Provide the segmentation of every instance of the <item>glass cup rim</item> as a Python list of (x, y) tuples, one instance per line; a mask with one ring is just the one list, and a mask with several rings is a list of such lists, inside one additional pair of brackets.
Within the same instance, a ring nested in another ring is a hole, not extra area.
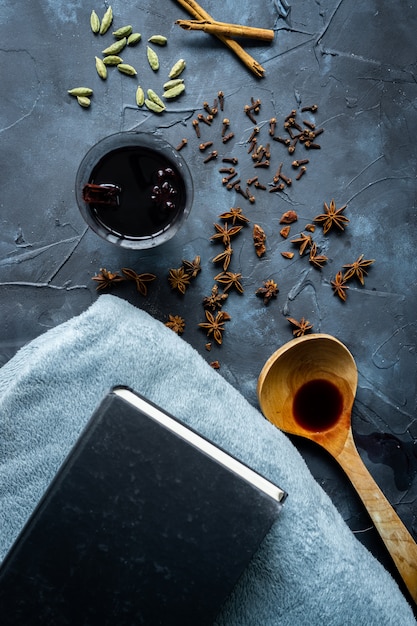
[[(98, 235), (105, 240), (124, 248), (140, 250), (156, 247), (170, 240), (179, 230), (189, 215), (193, 204), (194, 188), (191, 173), (187, 163), (180, 153), (163, 137), (153, 132), (131, 130), (118, 132), (105, 136), (89, 148), (81, 161), (76, 174), (75, 185), (75, 192), (77, 204), (82, 216), (89, 227)], [(183, 180), (185, 191), (185, 206), (173, 223), (157, 233), (142, 237), (136, 237), (129, 235), (119, 235), (109, 230), (94, 217), (88, 203), (83, 198), (83, 186), (88, 183), (94, 166), (107, 154), (118, 149), (129, 147), (144, 147), (159, 153), (178, 170)]]

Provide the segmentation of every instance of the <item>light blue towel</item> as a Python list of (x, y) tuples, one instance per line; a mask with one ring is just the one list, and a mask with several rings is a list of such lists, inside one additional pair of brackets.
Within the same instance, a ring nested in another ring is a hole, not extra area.
[(348, 625), (407, 626), (416, 623), (411, 609), (390, 575), (355, 538), (327, 496), (313, 478), (290, 440), (267, 421), (188, 344), (160, 322), (119, 298), (103, 294), (86, 312), (47, 332), (23, 348), (0, 371), (0, 559), (3, 558), (96, 406), (111, 387), (118, 384), (128, 385), (196, 429), (275, 482), (289, 493), (282, 512), (239, 582), (218, 620), (218, 624), (230, 626), (307, 625), (344, 626)]

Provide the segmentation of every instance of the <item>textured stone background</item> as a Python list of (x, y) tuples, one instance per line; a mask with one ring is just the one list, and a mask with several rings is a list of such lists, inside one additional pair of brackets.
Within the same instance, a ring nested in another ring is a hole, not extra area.
[[(115, 271), (125, 267), (158, 275), (145, 299), (129, 283), (113, 291), (165, 322), (170, 312), (186, 319), (185, 338), (209, 361), (220, 360), (221, 374), (256, 406), (256, 382), (262, 366), (273, 351), (293, 337), (286, 316), (309, 319), (315, 331), (334, 334), (349, 347), (358, 365), (359, 383), (352, 419), (355, 436), (363, 460), (411, 532), (417, 537), (416, 308), (416, 108), (417, 100), (415, 35), (417, 24), (416, 9), (411, 1), (367, 0), (281, 1), (265, 0), (222, 3), (206, 0), (204, 6), (216, 19), (276, 29), (273, 44), (243, 43), (266, 70), (265, 78), (257, 79), (217, 40), (202, 33), (183, 32), (174, 22), (189, 15), (174, 1), (113, 1), (114, 28), (131, 23), (143, 40), (121, 56), (139, 70), (135, 79), (111, 70), (105, 83), (95, 73), (94, 56), (112, 42), (112, 35), (93, 36), (88, 23), (92, 7), (101, 16), (107, 6), (76, 1), (30, 0), (10, 4), (0, 0), (0, 81), (3, 101), (0, 110), (0, 313), (0, 365), (32, 338), (86, 309), (98, 297), (92, 277), (102, 267)], [(111, 133), (136, 129), (161, 134), (175, 145), (185, 136), (189, 143), (182, 153), (192, 169), (196, 196), (190, 219), (177, 237), (161, 248), (140, 253), (123, 251), (103, 241), (87, 229), (75, 203), (74, 180), (82, 156), (97, 141)], [(307, 174), (282, 193), (257, 190), (255, 204), (224, 188), (219, 171), (221, 156), (238, 156), (242, 181), (256, 174), (268, 186), (280, 162), (286, 175), (292, 175), (291, 158), (282, 144), (271, 142), (271, 169), (254, 171), (246, 142), (254, 126), (242, 111), (252, 97), (263, 101), (258, 118), (261, 140), (268, 141), (268, 120), (277, 117), (277, 134), (284, 135), (283, 120), (294, 107), (299, 121), (308, 118), (324, 129), (320, 150), (307, 152), (299, 145), (294, 158), (310, 157)], [(252, 222), (233, 242), (232, 271), (241, 272), (244, 295), (231, 292), (225, 308), (230, 315), (222, 346), (205, 351), (206, 337), (197, 324), (205, 319), (201, 299), (210, 293), (218, 268), (210, 261), (222, 248), (210, 241), (219, 214), (238, 205)], [(332, 497), (355, 534), (390, 568), (385, 551), (353, 489), (331, 459), (308, 442), (296, 441), (315, 475)], [(329, 261), (320, 272), (279, 235), (281, 213), (293, 208), (300, 215), (290, 234), (297, 236), (333, 197), (350, 221), (344, 234), (315, 232), (313, 237)], [(182, 56), (186, 61), (186, 94), (169, 105), (161, 117), (136, 108), (134, 97), (137, 82), (160, 93), (172, 64)], [(191, 123), (206, 101), (212, 102), (220, 89), (225, 92), (225, 108), (210, 127), (202, 125), (202, 141), (212, 140), (219, 151), (219, 160), (204, 164)], [(343, 265), (362, 255), (375, 261), (363, 286), (352, 281), (346, 304), (334, 296), (329, 282)], [(171, 290), (167, 280), (168, 270), (200, 254), (203, 270), (183, 297)], [(146, 61), (146, 39), (156, 32), (168, 36), (168, 47), (158, 49), (162, 67), (155, 75)], [(90, 110), (82, 110), (66, 91), (77, 85), (89, 85), (95, 90)], [(267, 252), (261, 260), (255, 256), (251, 234), (253, 222), (262, 226), (267, 234)], [(279, 296), (266, 307), (254, 292), (270, 277), (279, 284)], [(234, 140), (222, 145), (220, 132), (223, 115), (230, 119)], [(302, 106), (318, 103), (316, 116), (299, 113)], [(290, 262), (280, 252), (293, 249), (296, 253)]]

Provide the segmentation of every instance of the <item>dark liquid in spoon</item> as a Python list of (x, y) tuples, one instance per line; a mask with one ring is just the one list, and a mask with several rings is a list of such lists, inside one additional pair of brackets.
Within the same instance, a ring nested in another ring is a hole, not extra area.
[(176, 167), (162, 155), (148, 148), (132, 146), (118, 149), (110, 152), (99, 161), (92, 171), (89, 182), (95, 185), (103, 185), (114, 186), (120, 190), (117, 205), (111, 205), (104, 203), (89, 203), (90, 209), (96, 220), (106, 229), (116, 235), (126, 238), (137, 239), (155, 236), (165, 230), (177, 219), (184, 209), (186, 198), (186, 192), (183, 179)]
[(308, 382), (301, 386), (295, 395), (293, 402), (293, 412), (295, 420), (305, 429), (316, 432), (328, 429), (336, 423), (343, 409), (343, 400), (342, 395), (339, 390), (334, 384), (327, 380), (321, 379), (316, 379)]

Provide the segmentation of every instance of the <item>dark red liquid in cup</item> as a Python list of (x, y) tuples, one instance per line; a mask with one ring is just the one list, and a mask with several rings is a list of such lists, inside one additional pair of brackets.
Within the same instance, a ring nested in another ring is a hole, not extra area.
[(336, 423), (343, 409), (343, 397), (339, 390), (334, 384), (327, 380), (321, 379), (316, 379), (308, 382), (301, 386), (295, 395), (293, 402), (293, 412), (295, 420), (305, 429), (312, 431), (320, 431), (328, 429)]
[[(119, 190), (115, 202), (89, 200), (89, 208), (96, 221), (113, 234), (126, 238), (137, 239), (155, 236), (171, 226), (184, 210), (186, 199), (186, 191), (183, 179), (175, 165), (160, 153), (146, 147), (138, 146), (127, 146), (110, 151), (102, 157), (92, 170), (88, 183), (94, 187), (94, 193), (98, 198), (101, 190), (95, 187), (103, 184), (103, 193), (107, 187)], [(88, 194), (88, 184), (83, 193)]]

